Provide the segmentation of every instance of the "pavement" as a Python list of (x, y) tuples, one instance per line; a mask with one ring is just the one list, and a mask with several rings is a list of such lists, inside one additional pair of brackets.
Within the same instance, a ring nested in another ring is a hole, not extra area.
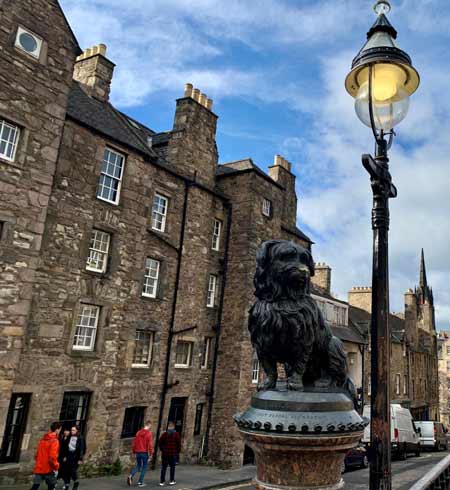
[[(159, 466), (154, 470), (148, 470), (145, 478), (146, 488), (154, 488), (181, 490), (210, 490), (238, 486), (250, 483), (256, 471), (254, 466), (245, 466), (241, 468), (233, 470), (222, 470), (212, 466), (200, 465), (185, 465), (181, 464), (176, 466), (176, 477), (177, 485), (171, 486), (159, 487)], [(116, 490), (128, 488), (126, 482), (126, 474), (122, 476), (118, 476), (86, 479), (80, 480), (80, 490)], [(30, 490), (31, 484), (26, 485), (4, 486), (0, 486), (0, 490)], [(133, 487), (137, 488), (138, 474), (134, 479), (134, 483)], [(46, 490), (46, 485), (41, 485), (41, 490)], [(60, 481), (58, 488), (63, 488)]]

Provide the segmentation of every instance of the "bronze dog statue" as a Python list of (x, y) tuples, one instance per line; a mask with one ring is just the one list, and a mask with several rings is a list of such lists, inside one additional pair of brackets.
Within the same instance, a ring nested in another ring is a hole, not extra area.
[(356, 399), (355, 387), (347, 374), (346, 354), (340, 340), (332, 335), (330, 328), (326, 325), (317, 304), (310, 295), (310, 279), (314, 274), (314, 264), (310, 251), (292, 242), (280, 240), (273, 240), (262, 243), (256, 254), (257, 267), (254, 279), (256, 301), (250, 311), (248, 327), (251, 335), (251, 340), (261, 365), (267, 377), (257, 389), (264, 390), (276, 389), (278, 375), (277, 368), (278, 362), (284, 364), (288, 389), (299, 390), (310, 387), (328, 389), (341, 388), (347, 390), (352, 398)]

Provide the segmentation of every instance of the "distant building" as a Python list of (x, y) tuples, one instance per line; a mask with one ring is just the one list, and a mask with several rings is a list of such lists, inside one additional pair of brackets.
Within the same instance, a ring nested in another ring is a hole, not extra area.
[[(404, 314), (390, 314), (389, 319), (391, 334), (391, 371), (390, 388), (391, 400), (410, 409), (415, 420), (439, 420), (438, 354), (437, 349), (437, 335), (435, 326), (434, 302), (432, 289), (428, 286), (424, 255), (422, 250), (420, 266), (420, 278), (419, 285), (415, 290), (409, 289), (405, 294), (405, 309)], [(369, 346), (367, 350), (365, 365), (364, 395), (365, 401), (369, 403), (371, 394), (370, 379), (370, 339), (371, 287), (355, 287), (349, 293), (348, 298), (350, 306), (349, 316), (366, 338)]]
[(450, 337), (448, 331), (441, 331), (438, 335), (438, 346), (439, 368), (439, 390), (440, 412), (440, 421), (448, 428), (450, 428)]

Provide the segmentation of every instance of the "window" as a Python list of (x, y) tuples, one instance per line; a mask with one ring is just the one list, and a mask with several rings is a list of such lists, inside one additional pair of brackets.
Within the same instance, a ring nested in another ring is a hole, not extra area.
[(404, 387), (403, 394), (406, 395), (407, 395), (408, 391), (408, 380), (407, 375), (404, 375)]
[(91, 238), (89, 248), (89, 253), (87, 261), (86, 268), (88, 270), (102, 273), (106, 272), (108, 259), (108, 254), (110, 243), (110, 234), (103, 232), (99, 230), (93, 229), (91, 234)]
[(217, 278), (216, 276), (211, 274), (212, 275), (209, 275), (208, 287), (207, 296), (207, 302), (206, 306), (209, 307), (213, 307), (215, 306), (215, 302), (216, 288)]
[(271, 217), (272, 215), (272, 202), (269, 200), (265, 198), (263, 199), (262, 210), (262, 214), (268, 217)]
[(192, 355), (192, 351), (193, 343), (189, 341), (178, 341), (176, 349), (175, 367), (181, 367), (185, 368), (191, 366)]
[(348, 364), (351, 365), (355, 365), (356, 363), (356, 353), (354, 352), (349, 352), (348, 355)]
[(450, 389), (450, 379), (447, 379), (447, 387), (449, 391)]
[(38, 60), (39, 58), (42, 46), (42, 39), (34, 34), (26, 30), (19, 26), (18, 29), (15, 44), (15, 46), (29, 54)]
[(371, 396), (371, 380), (369, 377), (367, 384), (367, 390), (368, 396)]
[(66, 392), (65, 391), (60, 414), (60, 421), (63, 425), (63, 429), (69, 429), (74, 426), (78, 427), (83, 435), (85, 434), (88, 410), (91, 393), (87, 392)]
[(450, 361), (447, 361), (447, 372), (450, 372)]
[(5, 222), (4, 221), (0, 221), (0, 240), (4, 239), (4, 232), (6, 228), (5, 226)]
[(254, 353), (252, 361), (252, 382), (253, 384), (257, 384), (259, 382), (259, 378), (260, 364), (257, 356), (256, 353)]
[(167, 211), (168, 205), (168, 199), (158, 194), (155, 194), (154, 198), (152, 214), (152, 228), (158, 231), (164, 232), (165, 231)]
[(82, 304), (79, 315), (74, 339), (73, 350), (83, 350), (92, 351), (94, 348), (96, 334), (98, 322), (100, 308), (92, 305)]
[(211, 338), (209, 337), (205, 337), (204, 340), (202, 354), (201, 368), (205, 370), (208, 366), (211, 344)]
[(160, 266), (160, 262), (151, 258), (146, 259), (145, 267), (144, 282), (143, 286), (142, 295), (148, 297), (155, 298), (157, 294), (158, 281)]
[(450, 346), (447, 346), (447, 355), (450, 355)]
[(109, 148), (105, 148), (104, 155), (102, 163), (101, 172), (97, 194), (97, 198), (118, 205), (122, 178), (124, 162), (124, 156)]
[(14, 161), (16, 152), (19, 134), (20, 130), (17, 126), (12, 125), (1, 119), (0, 120), (0, 157), (11, 162)]
[(135, 346), (132, 367), (148, 367), (150, 364), (152, 356), (152, 352), (153, 342), (154, 333), (149, 331), (141, 330), (136, 330), (135, 341)]
[(202, 418), (204, 403), (200, 403), (196, 405), (196, 410), (194, 428), (194, 435), (199, 435), (201, 431), (201, 426)]
[(145, 411), (145, 407), (130, 407), (125, 409), (125, 412), (123, 424), (121, 438), (129, 438), (134, 437), (139, 430), (143, 427)]
[(5, 425), (3, 440), (0, 450), (0, 463), (5, 463), (18, 462), (24, 433), (26, 428), (29, 407), (31, 395), (29, 394), (22, 394), (14, 393), (11, 397)]
[(212, 249), (216, 251), (219, 251), (220, 247), (220, 241), (222, 225), (222, 221), (218, 220), (219, 219), (214, 219), (213, 233), (212, 242)]
[(400, 385), (401, 379), (400, 374), (396, 374), (395, 383), (395, 391), (398, 396), (400, 393)]

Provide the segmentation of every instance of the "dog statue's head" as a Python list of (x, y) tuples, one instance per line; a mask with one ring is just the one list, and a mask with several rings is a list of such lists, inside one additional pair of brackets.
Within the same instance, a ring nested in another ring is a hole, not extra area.
[(309, 292), (310, 278), (315, 275), (314, 262), (311, 253), (303, 247), (293, 242), (282, 240), (271, 240), (263, 243), (258, 249), (256, 255), (257, 266), (254, 278), (255, 291), (255, 295), (259, 300), (274, 301), (285, 299), (295, 300)]

